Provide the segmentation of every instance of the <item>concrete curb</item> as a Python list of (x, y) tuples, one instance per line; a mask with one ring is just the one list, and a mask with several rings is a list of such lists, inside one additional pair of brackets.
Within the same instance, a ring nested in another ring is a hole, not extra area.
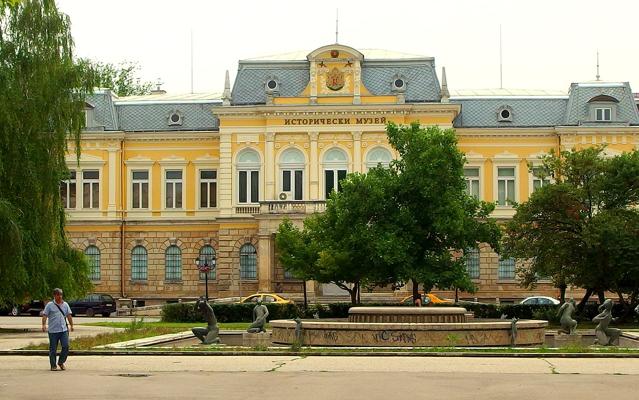
[[(635, 353), (509, 353), (487, 352), (402, 352), (391, 351), (351, 352), (326, 352), (321, 350), (300, 352), (292, 351), (169, 351), (159, 350), (155, 351), (143, 350), (71, 350), (69, 354), (75, 356), (193, 356), (299, 356), (304, 357), (308, 356), (353, 357), (447, 357), (496, 358), (599, 358), (631, 359), (639, 358), (639, 352)], [(48, 356), (48, 350), (0, 350), (0, 356)]]

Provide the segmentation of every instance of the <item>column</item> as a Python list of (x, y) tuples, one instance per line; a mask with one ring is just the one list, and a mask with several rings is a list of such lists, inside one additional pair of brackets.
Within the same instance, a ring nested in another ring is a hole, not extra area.
[(272, 291), (273, 269), (273, 265), (271, 257), (272, 252), (271, 249), (273, 245), (270, 234), (259, 234), (258, 237), (259, 241), (258, 246), (258, 283), (259, 291), (266, 292)]
[(362, 172), (361, 146), (361, 140), (362, 132), (357, 131), (352, 133), (353, 139), (353, 172)]
[(308, 132), (310, 143), (309, 177), (310, 189), (310, 200), (319, 200), (319, 183), (318, 174), (320, 167), (318, 157), (318, 142), (319, 132)]
[(265, 191), (263, 199), (266, 200), (272, 200), (276, 199), (275, 182), (275, 169), (274, 150), (275, 132), (268, 132), (264, 135), (266, 136), (265, 157), (264, 163), (265, 177)]
[(109, 170), (108, 191), (108, 200), (107, 213), (108, 217), (112, 218), (116, 218), (116, 192), (118, 175), (117, 160), (117, 154), (120, 150), (117, 148), (108, 148), (108, 166)]
[(218, 185), (218, 199), (220, 216), (230, 216), (233, 212), (233, 178), (233, 165), (231, 143), (231, 133), (221, 128), (220, 131), (220, 149), (219, 166), (217, 175)]

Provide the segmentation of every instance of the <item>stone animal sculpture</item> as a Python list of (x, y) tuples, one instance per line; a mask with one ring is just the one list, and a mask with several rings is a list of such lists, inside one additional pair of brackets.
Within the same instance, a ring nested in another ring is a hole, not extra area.
[(247, 330), (247, 332), (252, 333), (256, 333), (265, 332), (265, 326), (269, 312), (267, 306), (263, 305), (261, 300), (262, 299), (258, 300), (258, 304), (254, 307), (253, 312), (253, 321)]
[(514, 317), (511, 321), (511, 346), (516, 346), (517, 332), (517, 325), (518, 318)]
[(609, 328), (608, 326), (613, 319), (612, 312), (613, 303), (611, 299), (606, 299), (603, 304), (599, 306), (598, 310), (600, 313), (591, 320), (598, 323), (595, 329), (595, 334), (596, 338), (594, 344), (598, 344), (606, 346), (613, 345), (617, 342), (621, 334), (621, 330), (616, 328)]
[(219, 329), (217, 325), (217, 320), (213, 310), (209, 303), (201, 296), (196, 302), (195, 306), (202, 314), (207, 324), (207, 328), (200, 327), (192, 328), (192, 333), (204, 344), (220, 343), (219, 334)]
[(558, 309), (557, 316), (561, 315), (560, 320), (561, 327), (557, 332), (569, 334), (574, 334), (577, 326), (577, 321), (572, 318), (573, 313), (574, 314), (576, 307), (574, 299), (571, 299), (567, 302), (566, 302)]

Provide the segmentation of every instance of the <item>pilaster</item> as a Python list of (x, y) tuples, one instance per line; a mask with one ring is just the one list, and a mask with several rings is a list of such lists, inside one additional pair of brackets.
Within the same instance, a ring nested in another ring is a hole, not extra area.
[(310, 160), (309, 167), (310, 181), (309, 179), (310, 187), (310, 200), (319, 200), (319, 178), (318, 180), (319, 173), (318, 146), (318, 141), (319, 133), (315, 131), (310, 131), (312, 132), (308, 132), (310, 143)]

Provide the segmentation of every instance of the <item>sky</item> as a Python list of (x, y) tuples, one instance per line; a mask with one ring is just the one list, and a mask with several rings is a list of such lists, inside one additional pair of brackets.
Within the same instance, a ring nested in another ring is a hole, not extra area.
[(179, 0), (57, 0), (59, 9), (70, 16), (77, 56), (116, 64), (123, 61), (138, 62), (142, 80), (163, 82), (162, 88), (171, 94), (191, 93), (191, 46), (193, 50), (193, 92), (222, 92), (225, 71), (229, 70), (232, 81), (237, 70), (238, 60), (301, 50), (308, 52), (325, 45), (335, 43), (336, 9), (339, 14), (339, 43), (359, 49), (383, 49), (434, 57), (439, 75), (444, 65), (450, 90), (500, 88), (500, 24), (502, 53), (502, 80), (504, 88), (567, 91), (570, 83), (595, 80), (598, 50), (601, 81), (629, 81), (635, 92), (639, 92), (639, 42), (636, 38), (639, 0), (596, 1), (586, 0), (385, 0), (330, 0), (318, 1), (296, 0)]

